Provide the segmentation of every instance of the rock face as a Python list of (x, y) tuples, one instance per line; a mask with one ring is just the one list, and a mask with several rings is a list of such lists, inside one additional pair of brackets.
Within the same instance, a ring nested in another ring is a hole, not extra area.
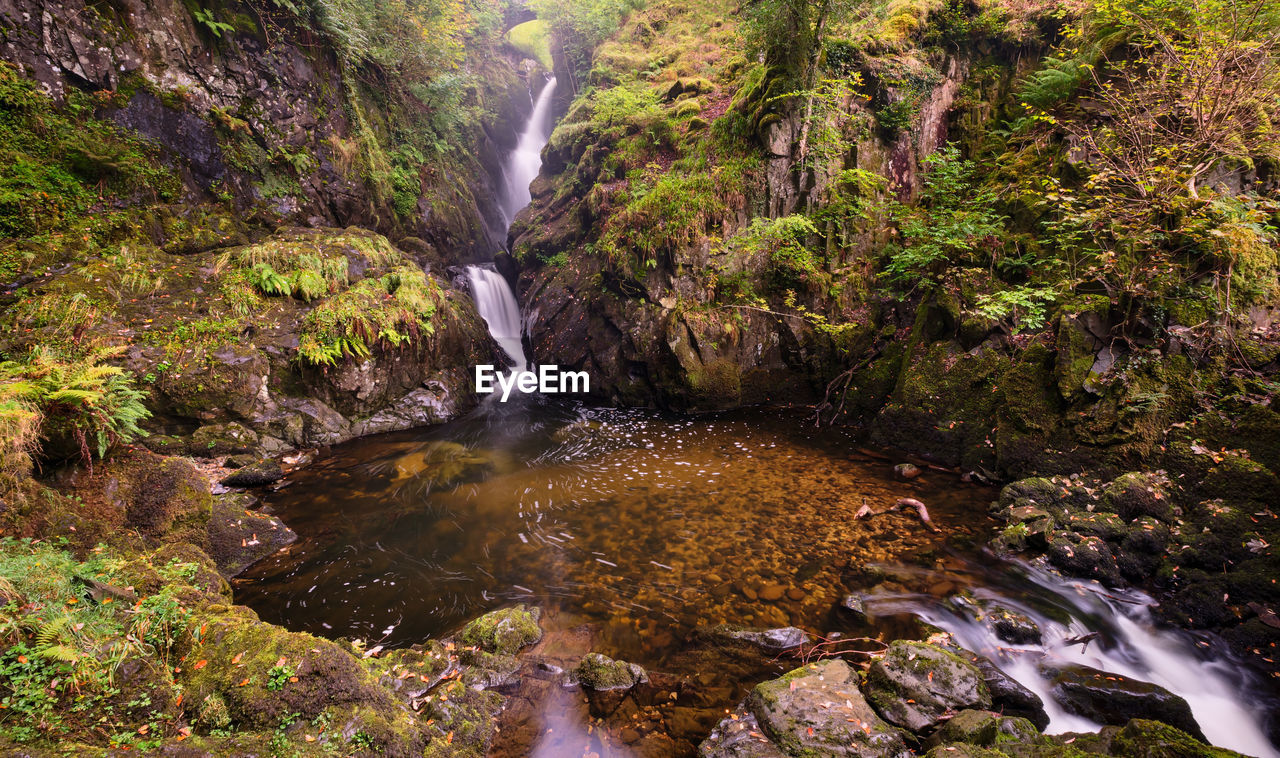
[[(337, 47), (289, 13), (241, 13), (229, 8), (206, 9), (209, 19), (225, 27), (215, 35), (179, 0), (129, 0), (108, 6), (76, 0), (41, 3), (17, 0), (0, 4), (0, 58), (22, 68), (58, 101), (74, 88), (109, 94), (99, 115), (160, 145), (174, 163), (181, 165), (191, 192), (205, 196), (215, 188), (233, 195), (239, 211), (255, 210), (287, 222), (364, 226), (390, 232), (395, 227), (440, 246), (490, 251), (502, 247), (494, 189), (497, 166), (483, 166), (479, 156), (494, 155), (515, 143), (509, 128), (531, 107), (521, 78), (505, 57), (494, 55), (485, 67), (484, 96), (497, 104), (493, 125), (467, 124), (469, 149), (461, 152), (468, 164), (462, 173), (465, 191), (455, 191), (458, 174), (439, 180), (438, 189), (451, 203), (450, 213), (394, 206), (388, 192), (380, 194), (367, 178), (363, 162), (342, 154), (357, 139), (390, 141), (389, 135), (375, 135), (359, 112), (377, 110), (381, 119), (407, 118), (393, 108), (381, 107), (355, 77), (344, 76)], [(185, 232), (170, 242), (170, 253), (188, 253), (226, 245), (227, 234), (212, 235), (202, 244), (200, 235)]]
[(1064, 666), (1045, 670), (1046, 676), (1052, 679), (1052, 695), (1067, 711), (1107, 725), (1122, 725), (1135, 718), (1159, 721), (1177, 728), (1201, 740), (1203, 735), (1186, 701), (1182, 698), (1157, 685), (1112, 674), (1084, 666)]
[(867, 698), (887, 721), (917, 732), (926, 730), (938, 724), (948, 712), (970, 708), (985, 709), (991, 706), (990, 692), (979, 669), (956, 654), (933, 645), (917, 642), (894, 642), (884, 656), (872, 664), (867, 675)]
[(843, 660), (829, 659), (809, 665), (757, 686), (746, 700), (745, 710), (757, 723), (767, 742), (750, 734), (749, 721), (746, 734), (729, 719), (722, 722), (700, 749), (700, 754), (707, 757), (740, 756), (857, 756), (861, 758), (896, 758), (910, 755), (901, 733), (880, 719), (864, 698), (857, 684), (857, 675)]

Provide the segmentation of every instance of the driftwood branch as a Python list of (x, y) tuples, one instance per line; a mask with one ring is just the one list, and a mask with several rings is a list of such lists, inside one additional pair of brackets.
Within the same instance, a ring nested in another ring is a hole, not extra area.
[(891, 512), (903, 510), (914, 509), (925, 527), (936, 534), (942, 531), (931, 521), (927, 508), (923, 502), (912, 498), (898, 498), (893, 505), (878, 511), (874, 509), (864, 500), (862, 505), (855, 514), (855, 519), (869, 518)]

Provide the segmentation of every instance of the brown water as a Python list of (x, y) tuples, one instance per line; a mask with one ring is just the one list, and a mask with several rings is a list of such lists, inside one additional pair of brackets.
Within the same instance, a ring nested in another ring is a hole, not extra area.
[[(816, 634), (898, 635), (913, 631), (908, 614), (883, 616), (872, 629), (852, 624), (837, 608), (842, 595), (886, 580), (867, 564), (907, 564), (933, 570), (954, 560), (954, 547), (984, 537), (991, 527), (985, 515), (993, 491), (962, 483), (952, 474), (931, 470), (912, 482), (894, 481), (891, 460), (861, 453), (852, 437), (833, 429), (816, 430), (800, 413), (761, 409), (692, 418), (534, 402), (510, 407), (491, 404), (461, 422), (418, 432), (367, 439), (342, 446), (289, 478), (287, 487), (267, 498), (267, 504), (300, 534), (298, 544), (254, 566), (236, 585), (237, 597), (269, 620), (297, 630), (399, 646), (450, 633), (480, 613), (518, 601), (540, 605), (547, 636), (532, 655), (567, 667), (589, 650), (637, 662), (650, 670), (655, 682), (599, 725), (589, 724), (577, 695), (558, 686), (554, 676), (529, 678), (512, 699), (495, 752), (513, 754), (687, 754), (749, 686), (795, 663), (730, 652), (700, 642), (696, 630), (726, 623), (759, 628), (794, 625)], [(892, 513), (861, 521), (853, 516), (865, 500), (878, 509), (905, 495), (924, 501), (941, 534), (928, 532), (913, 513)], [(935, 576), (916, 589), (944, 597), (957, 585)]]

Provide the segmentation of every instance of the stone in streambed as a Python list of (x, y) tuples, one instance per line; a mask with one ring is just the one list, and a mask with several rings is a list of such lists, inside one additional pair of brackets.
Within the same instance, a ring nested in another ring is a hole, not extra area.
[(1049, 549), (1048, 556), (1050, 563), (1066, 574), (1079, 577), (1096, 579), (1109, 586), (1118, 586), (1120, 582), (1119, 568), (1112, 552), (1107, 543), (1099, 537), (1082, 535), (1074, 532), (1057, 532)]
[(1039, 730), (1028, 719), (1006, 716), (990, 711), (966, 709), (960, 712), (940, 726), (929, 741), (930, 746), (948, 743), (964, 743), (985, 747), (989, 747), (1008, 742), (1030, 742), (1039, 735)]
[(246, 488), (261, 487), (278, 481), (284, 477), (284, 472), (277, 461), (269, 459), (264, 459), (238, 469), (222, 479), (220, 483), (227, 487)]
[(208, 526), (209, 554), (224, 577), (232, 578), (260, 559), (272, 554), (295, 541), (297, 535), (277, 518), (251, 509), (257, 505), (257, 499), (247, 493), (235, 493), (215, 497)]
[(753, 630), (727, 625), (721, 625), (699, 633), (714, 642), (724, 644), (749, 645), (770, 653), (775, 653), (798, 648), (808, 643), (810, 639), (808, 633), (796, 627), (784, 627), (762, 630)]
[(867, 698), (885, 720), (916, 732), (927, 730), (938, 724), (947, 712), (968, 708), (987, 709), (991, 704), (990, 692), (978, 668), (954, 653), (928, 643), (900, 641), (892, 644), (886, 654), (872, 664), (867, 674)]
[(1001, 670), (989, 658), (978, 656), (972, 661), (979, 671), (991, 694), (992, 708), (1008, 716), (1025, 718), (1040, 730), (1047, 728), (1050, 720), (1040, 697)]
[(842, 599), (840, 603), (840, 607), (847, 617), (856, 622), (861, 623), (865, 623), (868, 619), (863, 596), (856, 594), (847, 594)]
[(775, 602), (782, 599), (787, 589), (780, 584), (770, 584), (763, 587), (758, 594), (759, 598), (768, 602)]
[(894, 473), (897, 478), (901, 480), (911, 480), (920, 476), (921, 472), (920, 468), (910, 463), (902, 463), (894, 466)]
[(630, 688), (649, 681), (646, 671), (637, 664), (612, 659), (599, 653), (589, 653), (573, 671), (573, 680), (581, 686), (597, 691), (609, 691)]
[(520, 604), (513, 607), (493, 611), (467, 624), (460, 633), (460, 640), (465, 645), (476, 646), (487, 652), (499, 655), (513, 655), (522, 648), (541, 639), (542, 631), (539, 625), (540, 608)]
[(987, 622), (999, 639), (1012, 644), (1039, 644), (1042, 640), (1042, 634), (1037, 624), (1030, 618), (1025, 615), (1003, 608), (998, 607), (991, 610), (986, 617)]
[(732, 719), (723, 720), (700, 750), (702, 756), (857, 756), (861, 758), (896, 758), (909, 755), (901, 732), (883, 721), (869, 705), (858, 686), (858, 674), (840, 659), (827, 659), (793, 671), (781, 677), (758, 685), (746, 700), (745, 709), (759, 724), (759, 731), (775, 749), (771, 750), (759, 740), (736, 743), (748, 749), (732, 750), (733, 745), (725, 746), (725, 734), (733, 732)]
[(1053, 698), (1069, 712), (1106, 725), (1122, 725), (1135, 718), (1159, 721), (1179, 729), (1203, 741), (1204, 736), (1186, 700), (1155, 684), (1112, 674), (1085, 666), (1042, 666), (1041, 673), (1051, 682), (1050, 689)]

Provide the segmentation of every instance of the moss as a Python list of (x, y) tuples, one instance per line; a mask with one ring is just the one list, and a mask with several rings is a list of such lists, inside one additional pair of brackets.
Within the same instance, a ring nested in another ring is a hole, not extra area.
[(1240, 754), (1229, 750), (1212, 747), (1171, 726), (1156, 721), (1133, 719), (1116, 733), (1110, 745), (1116, 754), (1136, 758), (1239, 758)]
[(541, 639), (542, 631), (538, 621), (542, 612), (538, 608), (521, 604), (516, 606), (491, 612), (467, 624), (459, 635), (461, 642), (466, 645), (476, 646), (488, 652), (501, 655), (510, 655)]
[(591, 653), (584, 657), (574, 671), (574, 677), (581, 686), (598, 691), (621, 689), (628, 689), (640, 683), (648, 682), (647, 673), (638, 665), (618, 660), (614, 660), (598, 653)]

